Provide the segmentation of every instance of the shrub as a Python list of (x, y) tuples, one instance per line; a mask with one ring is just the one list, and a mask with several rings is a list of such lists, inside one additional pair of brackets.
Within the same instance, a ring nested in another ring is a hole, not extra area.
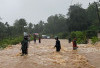
[(8, 46), (9, 45), (15, 45), (19, 43), (23, 40), (23, 37), (21, 36), (17, 37), (11, 38), (2, 39), (4, 40), (0, 41), (0, 48), (4, 48)]
[(97, 32), (92, 30), (88, 30), (86, 31), (88, 38), (91, 38), (97, 36)]
[(68, 35), (68, 33), (66, 32), (62, 32), (64, 33), (60, 33), (56, 35), (61, 39), (66, 39)]
[(92, 39), (91, 40), (93, 45), (100, 40), (96, 37), (92, 37)]
[(82, 43), (86, 43), (87, 39), (86, 37), (86, 33), (84, 32), (78, 31), (74, 31), (72, 32), (71, 33), (71, 38), (72, 40), (75, 36), (77, 39), (77, 43), (81, 44)]

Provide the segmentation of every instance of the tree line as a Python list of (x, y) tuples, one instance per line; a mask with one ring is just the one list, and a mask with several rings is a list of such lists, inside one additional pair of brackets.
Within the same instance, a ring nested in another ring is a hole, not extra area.
[[(34, 33), (44, 34), (53, 35), (58, 35), (62, 33), (64, 34), (62, 35), (67, 35), (67, 33), (70, 33), (74, 31), (99, 31), (100, 29), (99, 24), (100, 26), (100, 23), (98, 17), (95, 3), (91, 3), (91, 5), (90, 3), (86, 9), (83, 8), (81, 4), (75, 4), (70, 6), (68, 10), (68, 14), (66, 11), (67, 14), (65, 15), (61, 14), (57, 14), (49, 16), (47, 20), (47, 22), (42, 21), (42, 20), (37, 24), (30, 23), (26, 22), (26, 20), (22, 18), (18, 20), (15, 21), (13, 25), (14, 26), (10, 26), (8, 22), (5, 23), (1, 22), (0, 23), (0, 40), (5, 39), (3, 38), (7, 38), (19, 36), (23, 35), (23, 32), (27, 32), (31, 34)], [(100, 4), (98, 3), (97, 3), (98, 7)], [(100, 10), (99, 13), (100, 15)]]

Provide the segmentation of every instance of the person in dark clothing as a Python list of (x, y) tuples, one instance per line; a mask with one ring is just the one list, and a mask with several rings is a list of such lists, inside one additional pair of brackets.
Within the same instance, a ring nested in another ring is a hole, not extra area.
[(77, 42), (76, 38), (74, 38), (73, 43), (73, 50), (77, 50), (78, 46), (77, 48), (77, 44), (76, 40)]
[(69, 42), (70, 44), (71, 42), (71, 40), (70, 36), (68, 40)]
[(34, 43), (36, 43), (36, 35), (34, 33)]
[(21, 56), (29, 54), (28, 53), (28, 37), (25, 36), (22, 42), (21, 41), (22, 47), (21, 45), (22, 55)]
[(61, 48), (60, 41), (59, 42), (58, 38), (59, 37), (55, 38), (56, 42), (55, 48), (56, 46), (56, 51), (59, 52)]
[(39, 36), (39, 43), (41, 43), (41, 38)]

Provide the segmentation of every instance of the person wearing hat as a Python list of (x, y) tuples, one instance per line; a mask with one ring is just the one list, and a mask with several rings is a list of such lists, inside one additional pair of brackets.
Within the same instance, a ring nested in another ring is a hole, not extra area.
[(21, 45), (22, 55), (21, 56), (29, 54), (28, 53), (28, 37), (26, 36), (24, 36), (24, 38), (22, 42), (21, 43), (22, 47)]
[(58, 41), (58, 37), (55, 38), (56, 42), (56, 46), (55, 44), (56, 50), (58, 52), (59, 52), (61, 48), (61, 45), (59, 39)]

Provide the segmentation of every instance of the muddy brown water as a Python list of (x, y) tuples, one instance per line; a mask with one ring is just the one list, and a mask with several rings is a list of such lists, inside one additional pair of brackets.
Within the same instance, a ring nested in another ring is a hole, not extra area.
[[(56, 52), (54, 47), (55, 43), (55, 40), (53, 39), (42, 39), (42, 43), (39, 44), (37, 40), (37, 42), (35, 45), (33, 41), (32, 40), (29, 44), (28, 52), (29, 54), (25, 56), (19, 56), (22, 54), (20, 54), (21, 52), (20, 47), (21, 49), (21, 44), (13, 45), (8, 47), (1, 51), (0, 52), (0, 68), (100, 68), (99, 62), (100, 62), (99, 60), (100, 58), (99, 59), (100, 54), (97, 51), (93, 53), (92, 54), (93, 54), (95, 55), (91, 55), (91, 53), (91, 51), (85, 51), (85, 49), (88, 50), (85, 48), (92, 48), (90, 47), (84, 47), (87, 45), (80, 45), (79, 49), (77, 51), (73, 51), (72, 49), (72, 45), (71, 43), (69, 44), (67, 40), (61, 39), (60, 38), (62, 48), (61, 51), (62, 52)], [(97, 55), (98, 57), (96, 57)]]
[[(87, 58), (89, 63), (93, 65), (97, 68), (100, 68), (100, 63), (99, 65), (100, 59), (100, 47), (93, 46), (93, 44), (91, 47), (91, 44), (86, 44), (88, 45), (81, 44), (79, 50), (78, 48), (79, 52), (78, 50), (79, 54), (83, 55)], [(100, 45), (100, 44), (99, 43), (99, 45)]]

